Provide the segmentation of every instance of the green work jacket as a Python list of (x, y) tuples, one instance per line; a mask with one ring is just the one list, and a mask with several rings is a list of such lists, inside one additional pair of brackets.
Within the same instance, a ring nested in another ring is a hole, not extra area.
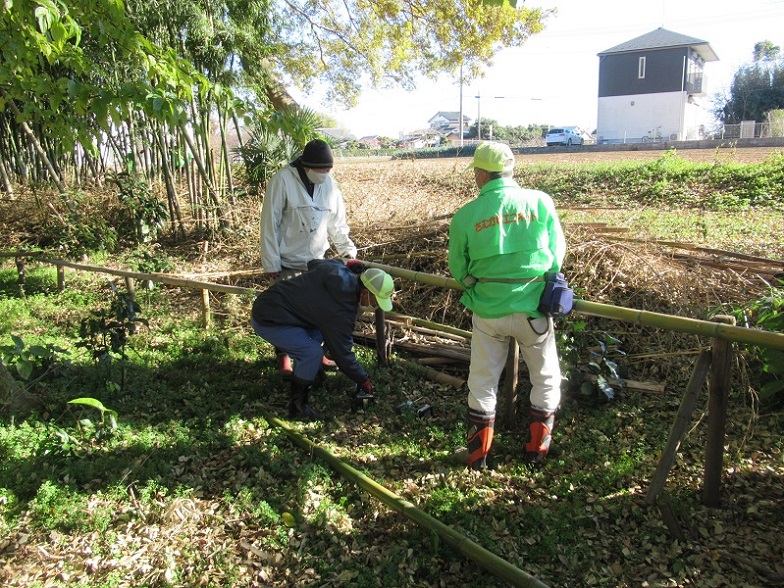
[[(448, 265), (452, 276), (467, 288), (460, 301), (481, 318), (496, 318), (514, 313), (524, 313), (532, 317), (542, 316), (537, 309), (545, 282), (507, 283), (491, 281), (536, 278), (548, 271), (560, 271), (566, 248), (565, 238), (551, 197), (542, 191), (523, 189), (511, 178), (498, 178), (488, 182), (481, 189), (478, 197), (460, 208), (455, 214), (450, 224)], [(480, 280), (473, 285), (470, 275)]]

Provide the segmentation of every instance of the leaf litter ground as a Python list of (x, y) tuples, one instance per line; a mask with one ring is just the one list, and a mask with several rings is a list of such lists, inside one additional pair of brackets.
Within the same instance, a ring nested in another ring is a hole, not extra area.
[[(685, 540), (672, 537), (657, 509), (646, 506), (644, 498), (696, 356), (709, 342), (695, 337), (589, 317), (587, 331), (611, 334), (620, 341), (630, 378), (665, 383), (664, 394), (623, 390), (607, 405), (566, 393), (555, 435), (554, 453), (544, 470), (530, 473), (520, 466), (525, 432), (524, 412), (510, 428), (499, 427), (492, 472), (472, 473), (450, 462), (453, 447), (462, 440), (465, 391), (423, 379), (394, 357), (389, 369), (373, 369), (380, 400), (372, 409), (354, 415), (348, 411), (349, 386), (340, 374), (332, 374), (313, 400), (332, 417), (328, 425), (296, 425), (304, 434), (437, 518), (552, 586), (767, 586), (783, 584), (784, 566), (780, 544), (783, 499), (782, 414), (759, 414), (742, 355), (734, 366), (721, 509), (705, 508), (701, 502), (707, 404), (705, 391), (667, 483), (664, 498), (675, 512)], [(159, 487), (131, 477), (120, 479), (124, 499), (119, 502), (105, 482), (85, 483), (91, 513), (107, 513), (103, 526), (43, 531), (22, 514), (1, 536), (2, 580), (8, 586), (110, 585), (125, 586), (419, 586), (504, 585), (420, 528), (329, 472), (326, 466), (297, 450), (261, 417), (261, 409), (283, 414), (287, 387), (275, 376), (269, 349), (261, 346), (263, 355), (234, 373), (243, 410), (231, 417), (236, 399), (215, 408), (215, 426), (221, 423), (229, 441), (175, 452)], [(336, 170), (346, 196), (354, 237), (364, 258), (445, 276), (448, 216), (474, 194), (469, 182), (459, 176), (465, 161), (345, 163)], [(649, 242), (623, 243), (588, 226), (564, 223), (570, 245), (565, 272), (584, 299), (701, 319), (722, 303), (750, 301), (765, 291), (765, 283), (756, 276), (717, 266), (715, 256), (680, 257), (670, 248)], [(467, 329), (471, 323), (453, 291), (399, 281), (395, 311)], [(251, 267), (256, 261), (255, 244), (228, 240), (180, 257), (183, 268), (196, 273)], [(244, 326), (246, 309), (228, 296), (215, 298), (223, 307), (227, 337)], [(395, 410), (403, 401), (420, 399), (434, 406), (433, 418), (419, 419)], [(189, 388), (191, 404), (215, 402), (208, 382)], [(182, 312), (197, 314), (197, 298), (175, 293)], [(253, 235), (254, 207), (249, 206), (245, 235)], [(772, 258), (784, 257), (774, 241), (765, 249)], [(455, 363), (447, 370), (464, 378), (467, 366)], [(359, 350), (363, 361), (372, 362), (372, 353)], [(263, 286), (259, 280), (236, 281), (241, 284)], [(524, 408), (526, 383), (519, 390)]]

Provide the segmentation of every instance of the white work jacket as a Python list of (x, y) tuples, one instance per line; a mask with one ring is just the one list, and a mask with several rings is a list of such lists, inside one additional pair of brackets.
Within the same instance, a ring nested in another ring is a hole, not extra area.
[(342, 194), (331, 174), (324, 184), (315, 184), (313, 198), (309, 195), (296, 167), (289, 165), (272, 176), (268, 183), (264, 197), (260, 221), (261, 237), (260, 245), (262, 266), (265, 272), (279, 272), (283, 267), (305, 271), (309, 260), (324, 258), (330, 239), (341, 257), (355, 258), (358, 251), (350, 238)]

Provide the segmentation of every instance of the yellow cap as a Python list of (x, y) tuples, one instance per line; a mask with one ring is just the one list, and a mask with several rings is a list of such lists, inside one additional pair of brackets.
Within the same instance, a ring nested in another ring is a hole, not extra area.
[(388, 312), (392, 310), (391, 296), (394, 290), (394, 283), (392, 277), (381, 269), (375, 268), (370, 268), (360, 274), (360, 279), (365, 286), (375, 297), (381, 309)]
[(515, 160), (514, 155), (508, 145), (496, 142), (483, 142), (478, 145), (474, 153), (474, 157), (472, 162), (467, 169), (477, 168), (491, 172), (501, 172), (513, 169)]

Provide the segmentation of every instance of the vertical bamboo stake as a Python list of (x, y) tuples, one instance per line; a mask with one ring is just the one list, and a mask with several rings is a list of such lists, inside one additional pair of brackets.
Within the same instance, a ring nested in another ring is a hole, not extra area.
[(128, 292), (129, 297), (131, 301), (135, 301), (135, 282), (133, 278), (128, 275), (125, 279), (126, 288)]
[(20, 255), (15, 258), (15, 262), (18, 274), (17, 284), (18, 284), (21, 292), (24, 293), (24, 287), (26, 280), (25, 257)]
[(517, 411), (517, 388), (519, 377), (519, 347), (515, 338), (510, 338), (507, 358), (505, 368), (505, 377), (503, 385), (503, 392), (505, 400), (504, 420), (507, 427), (511, 429), (514, 425)]
[(209, 290), (205, 289), (202, 289), (202, 314), (203, 324), (205, 328), (211, 328), (211, 314), (210, 309)]
[[(703, 502), (706, 506), (717, 507), (720, 503), (719, 493), (723, 468), (723, 447), (724, 443), (728, 393), (730, 384), (731, 366), (733, 359), (732, 342), (725, 339), (714, 338), (713, 343), (711, 373), (709, 389), (709, 405), (708, 426), (706, 444), (706, 457), (704, 473), (704, 483)], [(712, 321), (735, 325), (735, 317), (720, 315), (712, 319)]]
[(63, 265), (57, 265), (57, 282), (58, 292), (63, 292), (65, 289), (65, 269)]

